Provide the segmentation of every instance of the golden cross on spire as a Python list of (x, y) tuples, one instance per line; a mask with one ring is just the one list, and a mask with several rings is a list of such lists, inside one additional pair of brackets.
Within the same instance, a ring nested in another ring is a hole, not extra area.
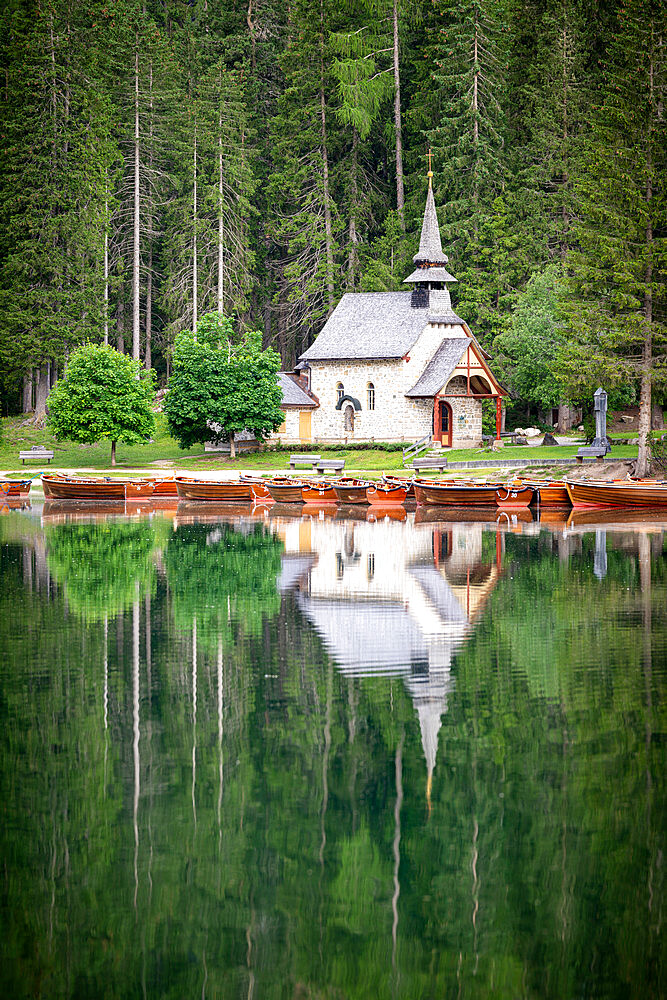
[(427, 175), (428, 179), (429, 187), (430, 189), (432, 186), (432, 180), (433, 176), (432, 165), (432, 152), (429, 147), (428, 153), (429, 167)]

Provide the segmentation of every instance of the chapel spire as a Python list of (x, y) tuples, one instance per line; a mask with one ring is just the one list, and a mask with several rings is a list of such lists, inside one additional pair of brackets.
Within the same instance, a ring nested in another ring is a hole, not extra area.
[(441, 239), (432, 185), (433, 172), (431, 168), (431, 154), (429, 150), (428, 188), (419, 248), (413, 259), (416, 269), (404, 282), (409, 283), (429, 284), (434, 283), (436, 287), (442, 287), (442, 283), (457, 281), (447, 270), (445, 266), (449, 259), (442, 249)]

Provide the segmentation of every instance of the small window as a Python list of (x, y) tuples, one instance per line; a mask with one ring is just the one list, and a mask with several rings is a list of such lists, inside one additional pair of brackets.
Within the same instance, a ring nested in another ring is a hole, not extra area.
[(336, 388), (337, 394), (337, 403), (340, 403), (345, 393), (343, 383), (338, 381)]
[(367, 386), (367, 406), (368, 410), (375, 410), (375, 388), (373, 383), (369, 382)]

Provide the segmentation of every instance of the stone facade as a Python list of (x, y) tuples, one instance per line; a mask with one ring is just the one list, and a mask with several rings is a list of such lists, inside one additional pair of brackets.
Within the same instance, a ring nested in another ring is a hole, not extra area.
[(465, 393), (467, 388), (467, 379), (463, 376), (454, 376), (447, 384), (443, 391), (438, 394), (439, 398), (446, 399), (452, 409), (452, 448), (476, 447), (482, 442), (482, 404), (481, 400), (469, 397), (463, 398), (449, 395), (454, 394)]

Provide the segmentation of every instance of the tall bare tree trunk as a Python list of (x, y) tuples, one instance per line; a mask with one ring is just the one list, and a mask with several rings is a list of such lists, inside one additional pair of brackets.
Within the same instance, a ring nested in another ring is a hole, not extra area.
[[(652, 285), (653, 269), (652, 265), (653, 243), (653, 230), (651, 213), (653, 192), (652, 185), (652, 155), (649, 135), (649, 145), (647, 159), (647, 177), (645, 193), (647, 208), (646, 242), (647, 250), (647, 260), (645, 272), (644, 315), (644, 335), (642, 349), (638, 430), (638, 456), (635, 473), (639, 477), (647, 477), (650, 467), (650, 452), (649, 435), (651, 427), (651, 412), (652, 352), (652, 312), (653, 300)], [(654, 107), (653, 92), (653, 58), (649, 64), (650, 108)]]
[(139, 131), (139, 39), (137, 31), (135, 37), (135, 97), (134, 104), (135, 116), (134, 139), (134, 207), (133, 220), (133, 269), (132, 286), (133, 320), (132, 357), (137, 361), (140, 356), (140, 154)]
[(108, 227), (108, 194), (105, 195), (104, 222), (104, 285), (103, 300), (103, 341), (106, 346), (109, 342), (109, 250)]
[(41, 423), (45, 420), (46, 414), (46, 402), (50, 387), (50, 362), (46, 362), (38, 368), (38, 377), (36, 391), (35, 410), (34, 423)]
[(22, 407), (22, 412), (26, 413), (33, 411), (33, 370), (31, 367), (24, 377), (23, 382)]
[(193, 333), (196, 333), (198, 318), (198, 257), (197, 234), (197, 125), (195, 121), (193, 159), (193, 262), (192, 271), (193, 293)]
[(218, 269), (217, 292), (217, 310), (221, 317), (224, 313), (224, 230), (223, 207), (223, 162), (222, 139), (222, 113), (220, 108), (219, 115), (218, 158)]
[[(153, 277), (152, 273), (153, 261), (152, 207), (152, 200), (149, 198), (148, 211), (148, 222), (149, 242), (146, 299), (144, 368), (148, 371), (152, 366), (152, 295)], [(149, 65), (149, 102), (150, 114), (149, 137), (149, 171), (152, 175), (153, 155), (153, 96), (152, 92), (153, 78), (152, 59)]]
[(348, 261), (348, 279), (347, 284), (349, 289), (353, 290), (356, 283), (357, 255), (358, 236), (356, 226), (356, 216), (358, 204), (358, 134), (356, 128), (353, 129), (352, 148), (351, 191), (351, 199), (348, 238), (349, 242)]
[(394, 119), (396, 146), (396, 171), (397, 209), (401, 228), (405, 231), (404, 192), (404, 185), (402, 151), (402, 131), (400, 85), (398, 13), (398, 0), (393, 0), (393, 58), (394, 80)]
[(328, 315), (332, 313), (334, 306), (333, 248), (330, 191), (329, 193), (329, 171), (327, 145), (325, 91), (324, 70), (324, 11), (323, 0), (320, 0), (320, 98), (322, 149), (324, 199), (327, 275), (327, 291)]

